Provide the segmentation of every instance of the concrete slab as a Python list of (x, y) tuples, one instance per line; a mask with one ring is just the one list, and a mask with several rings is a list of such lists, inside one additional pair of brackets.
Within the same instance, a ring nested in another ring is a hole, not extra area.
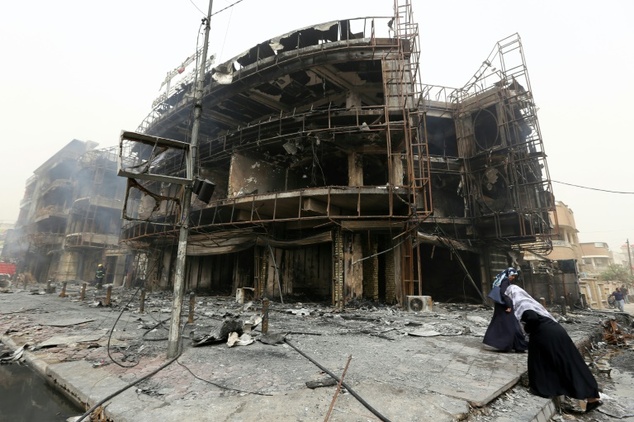
[(94, 334), (74, 335), (57, 335), (49, 338), (35, 345), (34, 348), (37, 349), (50, 347), (57, 346), (66, 346), (72, 344), (86, 342), (98, 342), (103, 335), (103, 333), (92, 333)]

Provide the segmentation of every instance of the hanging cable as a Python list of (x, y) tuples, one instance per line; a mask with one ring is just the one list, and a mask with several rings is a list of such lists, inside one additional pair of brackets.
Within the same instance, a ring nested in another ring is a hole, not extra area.
[(591, 190), (608, 193), (633, 195), (634, 191), (620, 191), (603, 189), (585, 186), (568, 183), (554, 180), (551, 180), (552, 183), (556, 183), (573, 187), (584, 189)]
[[(211, 16), (215, 16), (215, 15), (220, 13), (230, 8), (245, 0), (238, 0), (233, 3), (211, 14)], [(192, 0), (189, 0), (192, 5), (203, 15), (206, 16), (206, 13), (201, 10)]]

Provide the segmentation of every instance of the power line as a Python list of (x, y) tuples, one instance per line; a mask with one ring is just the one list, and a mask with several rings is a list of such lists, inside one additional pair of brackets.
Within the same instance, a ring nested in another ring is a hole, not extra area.
[(204, 16), (205, 16), (205, 13), (191, 0), (189, 0), (192, 5)]
[[(230, 8), (243, 1), (244, 0), (238, 0), (233, 3), (211, 14), (211, 16), (213, 16), (222, 12), (225, 10)], [(192, 5), (203, 15), (206, 16), (205, 12), (204, 12), (191, 0), (189, 0)]]
[(596, 188), (585, 186), (568, 183), (559, 181), (551, 180), (551, 182), (584, 189), (597, 191), (609, 193), (622, 194), (634, 195), (634, 191), (619, 191), (611, 190)]
[(220, 13), (227, 9), (228, 9), (243, 1), (244, 0), (238, 0), (233, 3), (229, 5), (224, 8), (217, 11), (212, 14), (211, 16), (215, 16), (215, 15)]

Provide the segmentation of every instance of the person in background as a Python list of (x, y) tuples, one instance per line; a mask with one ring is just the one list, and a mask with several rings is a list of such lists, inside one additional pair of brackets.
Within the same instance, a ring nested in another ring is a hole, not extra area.
[(105, 269), (103, 265), (104, 264), (98, 264), (95, 274), (95, 281), (96, 287), (97, 289), (101, 289), (103, 285), (103, 281), (105, 277)]
[(629, 302), (629, 298), (628, 297), (629, 291), (624, 283), (621, 288), (621, 292), (623, 296), (624, 302), (626, 304), (630, 303)]
[(512, 312), (513, 306), (512, 300), (504, 294), (505, 291), (518, 276), (517, 270), (510, 266), (505, 272), (505, 274), (500, 284), (500, 295), (505, 304), (495, 302), (493, 316), (485, 333), (483, 340), (483, 344), (501, 352), (509, 352), (514, 351), (518, 353), (522, 353), (526, 351), (528, 346), (525, 336), (518, 321), (514, 316)]
[(597, 382), (576, 346), (566, 331), (544, 307), (519, 286), (511, 285), (506, 289), (505, 293), (514, 303), (514, 316), (524, 324), (524, 329), (529, 336), (528, 351), (528, 373), (530, 390), (533, 394), (546, 398), (552, 398), (563, 395), (580, 400), (585, 400), (585, 411), (588, 412), (602, 405)]
[(612, 294), (615, 300), (616, 305), (620, 312), (624, 312), (624, 298), (620, 288), (619, 289), (618, 286)]

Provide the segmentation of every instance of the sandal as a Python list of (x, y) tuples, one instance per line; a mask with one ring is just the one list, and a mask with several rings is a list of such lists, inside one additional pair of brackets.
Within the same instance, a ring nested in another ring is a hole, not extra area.
[(588, 402), (587, 401), (585, 413), (586, 412), (587, 413), (591, 411), (596, 409), (604, 403), (600, 400), (596, 400), (598, 401)]

